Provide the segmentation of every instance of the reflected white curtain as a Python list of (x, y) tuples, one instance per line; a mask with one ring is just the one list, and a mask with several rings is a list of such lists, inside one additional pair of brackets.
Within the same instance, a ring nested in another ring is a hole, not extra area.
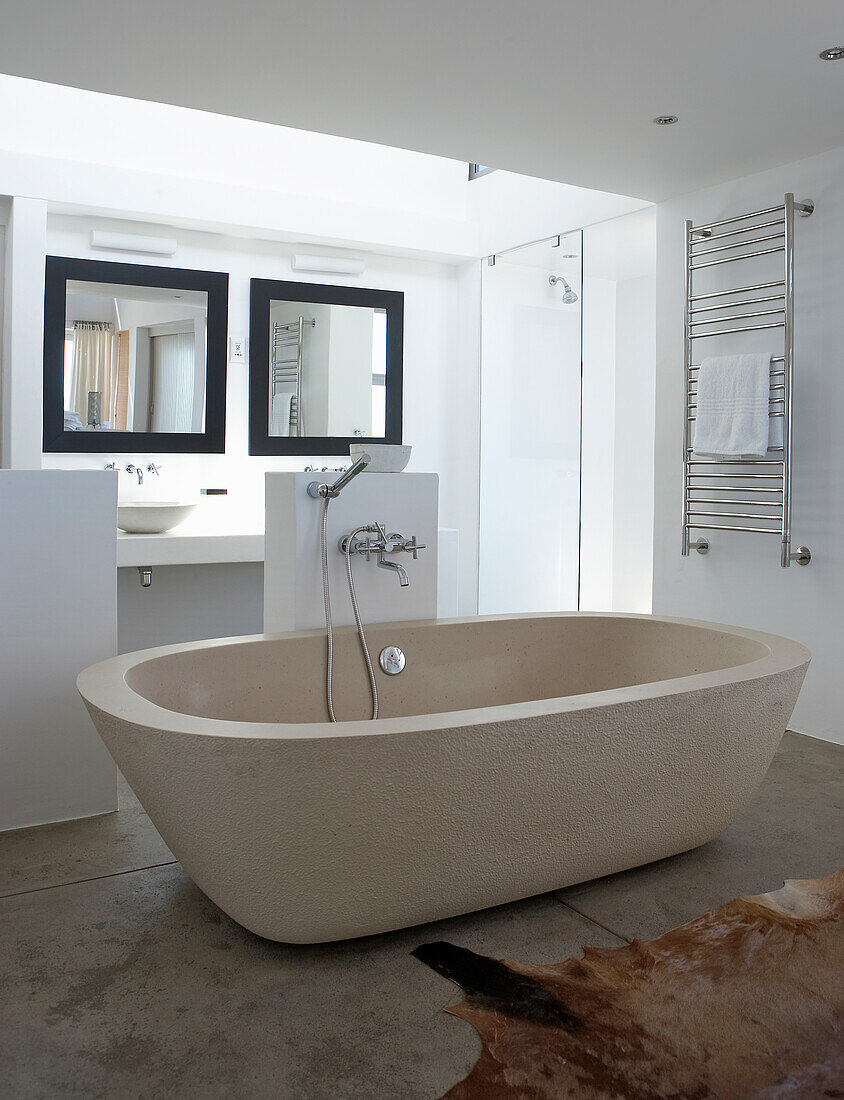
[(97, 321), (73, 321), (73, 329), (70, 409), (78, 415), (82, 424), (87, 424), (88, 396), (89, 392), (99, 392), (101, 396), (101, 422), (110, 423), (113, 417), (115, 398), (115, 357), (116, 345), (110, 323)]

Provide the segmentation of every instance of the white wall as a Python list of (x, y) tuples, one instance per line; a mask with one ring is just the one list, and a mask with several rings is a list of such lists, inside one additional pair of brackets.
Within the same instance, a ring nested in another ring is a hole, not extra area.
[[(792, 729), (844, 743), (844, 681), (841, 676), (841, 619), (844, 601), (844, 440), (841, 429), (841, 411), (844, 406), (844, 357), (841, 333), (841, 295), (844, 284), (844, 148), (660, 204), (657, 215), (657, 362), (654, 611), (737, 624), (790, 636), (808, 645), (814, 658), (792, 721)], [(709, 221), (777, 204), (787, 190), (817, 203), (812, 218), (795, 220), (795, 330), (793, 544), (806, 543), (814, 553), (811, 566), (782, 569), (779, 564), (779, 540), (770, 536), (710, 531), (710, 554), (681, 557), (683, 372), (684, 220)]]
[(0, 831), (117, 810), (116, 767), (92, 725), (76, 689), (76, 676), (86, 667), (116, 653), (116, 549), (114, 481), (104, 473), (56, 473), (0, 470), (0, 514), (3, 526), (0, 553)]
[[(360, 279), (325, 279), (406, 292), (405, 439), (415, 447), (411, 470), (436, 470), (441, 476), (441, 522), (460, 531), (460, 613), (472, 613), (476, 605), (477, 566), (480, 255), (489, 250), (642, 207), (642, 201), (499, 172), (468, 183), (465, 164), (369, 144), (0, 76), (0, 190), (14, 196), (5, 266), (14, 277), (7, 281), (1, 423), (3, 465), (15, 467), (96, 466), (119, 456), (42, 456), (40, 370), (44, 254), (92, 256), (88, 234), (91, 227), (177, 237), (180, 246), (171, 264), (231, 271), (230, 332), (241, 337), (248, 334), (248, 277), (291, 278), (290, 255), (295, 249), (334, 254), (342, 246), (367, 260), (367, 271)], [(191, 496), (200, 485), (224, 485), (232, 490), (227, 510), (234, 523), (261, 526), (264, 469), (293, 469), (304, 462), (254, 459), (246, 454), (246, 368), (230, 368), (226, 456), (162, 456), (165, 479), (156, 492)], [(126, 496), (148, 494), (123, 478), (121, 492)], [(105, 258), (139, 262), (139, 256), (110, 253)]]
[[(472, 613), (476, 605), (477, 482), (478, 460), (478, 374), (480, 263), (446, 264), (370, 254), (365, 275), (353, 281), (358, 285), (402, 290), (406, 293), (404, 394), (405, 440), (415, 445), (411, 469), (441, 472), (441, 523), (459, 530), (461, 550), (461, 613)], [(90, 247), (90, 228), (133, 229), (131, 223), (93, 217), (46, 213), (46, 203), (33, 200), (15, 200), (30, 233), (25, 276), (15, 281), (17, 331), (28, 352), (14, 356), (15, 370), (7, 370), (9, 383), (18, 394), (15, 414), (3, 420), (11, 427), (8, 463), (49, 468), (101, 468), (106, 461), (150, 460), (149, 455), (41, 455), (41, 296), (39, 292), (44, 254), (99, 257)], [(164, 478), (154, 491), (171, 496), (194, 496), (201, 486), (222, 486), (230, 488), (229, 515), (257, 529), (262, 523), (263, 470), (301, 468), (302, 460), (251, 458), (247, 453), (248, 370), (242, 364), (229, 369), (227, 409), (227, 454), (196, 456), (160, 455)], [(245, 335), (248, 331), (248, 289), (250, 276), (296, 278), (289, 263), (293, 246), (177, 229), (178, 251), (163, 264), (230, 271), (230, 333)], [(131, 479), (121, 476), (121, 496), (127, 499), (149, 495), (149, 486), (139, 489)], [(109, 258), (137, 261), (138, 257), (115, 254)]]
[[(615, 413), (616, 285), (613, 280), (585, 274), (583, 292), (583, 364), (581, 486), (581, 518), (580, 609), (587, 611), (612, 610), (613, 586), (613, 501), (615, 454)], [(589, 254), (589, 238), (584, 236), (584, 271), (589, 272), (593, 266)]]
[[(365, 274), (346, 281), (358, 285), (405, 292), (404, 403), (404, 440), (415, 447), (410, 470), (442, 472), (441, 525), (459, 529), (461, 545), (470, 545), (475, 539), (474, 486), (477, 476), (477, 455), (471, 451), (472, 425), (478, 414), (471, 404), (463, 405), (457, 395), (462, 389), (471, 403), (478, 364), (462, 350), (460, 329), (469, 328), (462, 343), (470, 342), (474, 321), (464, 304), (467, 294), (460, 266), (392, 257), (370, 256)], [(229, 488), (228, 511), (254, 530), (263, 527), (263, 471), (302, 469), (309, 459), (291, 458), (268, 459), (248, 456), (248, 367), (230, 364), (228, 376), (226, 453), (222, 455), (44, 455), (39, 458), (45, 468), (99, 468), (113, 459), (123, 466), (129, 461), (154, 459), (162, 464), (162, 480), (139, 487), (131, 476), (120, 474), (121, 497), (125, 499), (161, 496), (195, 497), (201, 487), (220, 486)], [(291, 267), (291, 250), (270, 242), (247, 241), (179, 229), (177, 254), (161, 264), (230, 272), (229, 331), (235, 334), (248, 333), (249, 277), (297, 279)], [(45, 244), (48, 253), (88, 258), (100, 255), (90, 248), (90, 229), (103, 220), (51, 214)], [(40, 408), (40, 362), (31, 363), (16, 375)], [(324, 459), (331, 466), (343, 463), (339, 455)], [(316, 275), (312, 281), (331, 282), (333, 277)], [(31, 323), (40, 325), (37, 308), (32, 311)]]
[[(449, 527), (448, 516), (466, 516), (467, 520), (458, 536), (459, 551), (458, 568), (458, 614), (463, 615), (477, 614), (478, 559), (479, 555), (480, 421), (481, 264), (475, 263), (457, 268), (455, 300), (457, 315), (450, 337), (460, 368), (453, 377), (441, 377), (436, 381), (448, 395), (447, 408), (437, 422), (428, 425), (428, 431), (436, 433), (446, 469), (461, 469), (466, 476), (444, 480), (440, 477), (440, 524)], [(442, 373), (442, 365), (432, 363), (432, 371)]]
[(5, 398), (4, 387), (5, 372), (4, 357), (6, 353), (5, 340), (4, 312), (5, 304), (6, 248), (7, 221), (9, 213), (9, 203), (0, 197), (0, 468), (3, 464), (4, 435), (3, 431)]
[(649, 613), (652, 609), (653, 561), (655, 374), (655, 276), (650, 274), (619, 281), (616, 285), (615, 419), (613, 497), (613, 540), (612, 607), (615, 611)]
[[(43, 354), (44, 259), (46, 252), (46, 202), (18, 195), (12, 200), (6, 235), (5, 250), (4, 305), (2, 343), (3, 347), (2, 402), (0, 409), (0, 465), (7, 468), (30, 469), (40, 468), (42, 414), (39, 408), (42, 386), (39, 378), (33, 378)], [(26, 365), (26, 370), (16, 370), (17, 364)]]
[(652, 207), (595, 225), (584, 231), (583, 404), (583, 494), (581, 584), (581, 609), (649, 613), (652, 593), (655, 352), (655, 303), (656, 227)]

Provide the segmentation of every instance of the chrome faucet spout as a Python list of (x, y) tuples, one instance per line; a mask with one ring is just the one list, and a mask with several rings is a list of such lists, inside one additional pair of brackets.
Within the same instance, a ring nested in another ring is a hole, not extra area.
[[(407, 587), (410, 582), (409, 575), (403, 566), (387, 558), (407, 551), (416, 561), (419, 551), (426, 549), (426, 544), (418, 542), (416, 535), (409, 539), (397, 532), (388, 533), (386, 526), (382, 523), (376, 522), (374, 524), (362, 525), (349, 535), (342, 536), (338, 543), (340, 552), (347, 555), (356, 554), (365, 555), (367, 561), (371, 561), (371, 555), (375, 554), (377, 567), (392, 571), (397, 575), (401, 587)], [(358, 538), (358, 535), (365, 532), (377, 537)]]
[(130, 462), (126, 467), (126, 472), (131, 474), (133, 473), (137, 475), (138, 485), (143, 485), (143, 470), (139, 467), (137, 467)]
[(379, 568), (387, 569), (396, 573), (399, 579), (400, 586), (405, 587), (409, 585), (409, 578), (407, 572), (404, 567), (396, 562), (385, 560), (383, 554), (379, 554), (377, 564)]

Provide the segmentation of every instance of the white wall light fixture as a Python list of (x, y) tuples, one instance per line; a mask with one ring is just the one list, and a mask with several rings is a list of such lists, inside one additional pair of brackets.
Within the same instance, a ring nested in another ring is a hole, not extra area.
[(91, 230), (91, 245), (92, 249), (171, 256), (177, 251), (177, 240), (173, 238), (153, 237), (96, 230)]
[(358, 259), (296, 254), (292, 258), (292, 267), (294, 271), (325, 273), (339, 275), (361, 275), (365, 269), (365, 264), (363, 260)]

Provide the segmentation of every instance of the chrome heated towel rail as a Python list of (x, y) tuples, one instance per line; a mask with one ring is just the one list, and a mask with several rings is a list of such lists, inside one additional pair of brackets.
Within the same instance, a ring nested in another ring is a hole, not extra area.
[[(682, 553), (709, 551), (709, 540), (702, 536), (691, 542), (691, 531), (732, 531), (779, 534), (781, 541), (780, 565), (787, 568), (793, 560), (806, 566), (812, 557), (806, 546), (791, 550), (792, 415), (794, 339), (793, 263), (794, 251), (794, 214), (807, 218), (815, 209), (812, 201), (795, 202), (793, 194), (786, 194), (780, 205), (705, 224), (685, 223), (686, 286), (685, 297), (685, 408), (683, 442), (684, 479), (682, 525)], [(782, 420), (783, 434), (782, 447), (769, 449), (765, 458), (715, 459), (694, 457), (693, 440), (699, 363), (692, 362), (700, 340), (771, 329), (783, 330), (783, 354), (771, 357), (770, 417)], [(782, 278), (758, 282), (741, 282), (726, 289), (698, 293), (694, 275), (705, 268), (713, 279), (722, 265), (782, 254)]]

